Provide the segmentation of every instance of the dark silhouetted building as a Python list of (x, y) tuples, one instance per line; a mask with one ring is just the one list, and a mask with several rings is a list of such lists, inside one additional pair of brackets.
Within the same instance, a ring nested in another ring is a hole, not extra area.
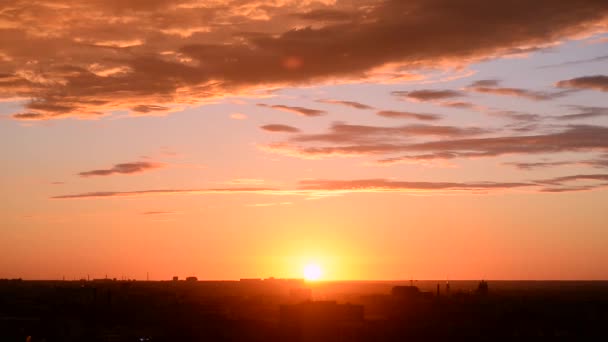
[(364, 309), (362, 305), (344, 304), (338, 304), (334, 301), (318, 301), (314, 302), (308, 302), (292, 305), (282, 305), (280, 309), (280, 324), (282, 337), (284, 341), (313, 341), (317, 342), (326, 341), (360, 341), (362, 338), (362, 333), (364, 325)]

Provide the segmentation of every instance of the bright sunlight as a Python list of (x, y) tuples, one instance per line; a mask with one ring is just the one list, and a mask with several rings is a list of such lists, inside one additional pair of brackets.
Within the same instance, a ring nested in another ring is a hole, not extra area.
[(322, 275), (322, 270), (319, 265), (310, 263), (306, 265), (303, 270), (304, 278), (309, 281), (315, 281), (320, 279)]

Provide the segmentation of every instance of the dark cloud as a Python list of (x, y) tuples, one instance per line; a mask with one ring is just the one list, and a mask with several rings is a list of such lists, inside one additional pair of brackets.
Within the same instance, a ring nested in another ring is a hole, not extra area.
[(452, 126), (426, 125), (408, 125), (393, 127), (374, 126), (362, 125), (352, 125), (339, 122), (335, 122), (331, 126), (328, 133), (316, 134), (303, 134), (295, 136), (291, 140), (295, 142), (328, 142), (336, 144), (353, 143), (363, 143), (373, 141), (383, 141), (387, 142), (399, 139), (409, 139), (420, 136), (438, 136), (442, 137), (467, 136), (473, 136), (487, 133), (490, 131), (475, 127), (466, 127), (464, 128)]
[(599, 107), (577, 106), (569, 106), (579, 112), (575, 113), (553, 117), (556, 119), (561, 120), (571, 120), (586, 119), (600, 117), (604, 116), (608, 116), (608, 107)]
[(384, 117), (396, 119), (413, 119), (425, 121), (431, 121), (438, 120), (442, 117), (440, 115), (423, 113), (418, 113), (398, 111), (378, 111), (376, 114)]
[(28, 112), (26, 113), (17, 113), (12, 115), (12, 116), (14, 119), (23, 120), (38, 120), (45, 119), (45, 117), (43, 114), (32, 112)]
[(535, 91), (526, 89), (505, 87), (500, 87), (500, 80), (480, 80), (471, 84), (467, 89), (467, 90), (481, 93), (508, 96), (523, 97), (531, 100), (540, 101), (552, 100), (553, 99), (565, 96), (569, 93), (568, 91), (556, 92), (551, 92)]
[(594, 76), (587, 76), (575, 78), (572, 79), (559, 81), (555, 86), (562, 88), (587, 89), (591, 89), (606, 92), (608, 92), (608, 76), (602, 75), (596, 75)]
[(321, 99), (323, 100), (318, 100), (318, 102), (331, 104), (335, 104), (342, 105), (354, 108), (364, 110), (373, 109), (375, 108), (368, 105), (357, 102), (331, 99)]
[(312, 117), (325, 115), (327, 112), (322, 110), (312, 109), (303, 107), (295, 106), (278, 105), (256, 104), (261, 107), (266, 107), (282, 111), (293, 113), (304, 116)]
[(589, 63), (599, 62), (608, 60), (608, 55), (606, 56), (601, 56), (588, 59), (586, 59), (571, 61), (566, 62), (557, 64), (547, 65), (539, 67), (539, 69), (555, 68), (569, 66), (584, 64)]
[(580, 160), (560, 161), (532, 162), (515, 162), (505, 163), (505, 165), (511, 165), (523, 170), (529, 170), (533, 169), (550, 167), (563, 166), (577, 165), (586, 166), (597, 168), (608, 168), (608, 154), (605, 154), (593, 159)]
[(391, 66), (401, 73), (427, 67), (462, 66), (475, 61), (528, 51), (535, 51), (553, 43), (595, 32), (606, 22), (608, 3), (604, 0), (519, 0), (507, 1), (463, 0), (456, 7), (453, 0), (391, 0), (337, 1), (331, 7), (316, 1), (276, 1), (272, 2), (233, 0), (199, 3), (188, 0), (164, 1), (153, 0), (59, 2), (52, 0), (28, 1), (8, 0), (3, 2), (2, 27), (0, 31), (1, 58), (0, 99), (16, 98), (25, 100), (24, 119), (46, 119), (97, 116), (146, 104), (162, 106), (183, 107), (226, 96), (255, 94), (256, 90), (283, 86), (308, 85), (329, 81), (336, 83), (379, 78), (395, 74), (384, 70)]
[(465, 95), (463, 92), (454, 90), (432, 90), (424, 89), (426, 90), (404, 91), (395, 91), (391, 92), (392, 95), (398, 97), (407, 99), (411, 99), (421, 101), (431, 101), (442, 100), (457, 97), (461, 97)]
[(170, 109), (167, 107), (155, 105), (138, 105), (136, 106), (131, 108), (132, 111), (139, 113), (144, 113), (142, 114), (158, 111), (166, 111)]
[(259, 127), (263, 130), (270, 132), (295, 133), (301, 132), (298, 128), (286, 125), (278, 124), (268, 124), (270, 125), (266, 125)]
[(504, 118), (521, 122), (534, 122), (542, 120), (543, 116), (536, 114), (507, 110), (488, 110), (487, 113), (492, 116)]
[[(608, 174), (580, 174), (576, 175), (572, 175), (535, 181), (539, 184), (544, 186), (546, 186), (539, 191), (543, 192), (560, 192), (583, 191), (587, 191), (607, 187), (608, 185)], [(571, 184), (574, 183), (580, 183), (582, 180), (583, 184)]]
[(78, 173), (81, 177), (102, 176), (107, 176), (117, 174), (131, 174), (144, 172), (153, 169), (159, 168), (165, 166), (161, 163), (147, 162), (132, 162), (130, 163), (122, 163), (114, 165), (112, 168), (106, 169), (101, 169), (82, 172)]
[[(289, 142), (271, 144), (265, 147), (267, 151), (305, 158), (315, 158), (333, 155), (379, 155), (405, 152), (430, 154), (439, 158), (444, 155), (467, 157), (486, 157), (510, 154), (530, 154), (584, 151), (608, 151), (608, 127), (587, 125), (572, 125), (561, 131), (545, 134), (489, 137), (477, 138), (443, 139), (416, 143), (405, 141), (398, 141), (386, 139), (393, 136), (424, 134), (443, 136), (474, 135), (489, 131), (478, 128), (465, 129), (447, 126), (409, 126), (389, 128), (335, 124), (327, 134), (305, 135), (298, 136)], [(308, 146), (294, 145), (293, 142), (312, 142), (329, 142), (332, 146)], [(400, 158), (410, 159), (413, 155), (407, 155)]]
[(576, 164), (576, 162), (568, 161), (558, 161), (554, 162), (513, 162), (503, 163), (506, 165), (511, 165), (523, 170), (530, 170), (538, 168), (553, 167), (558, 166), (571, 165)]
[(300, 182), (300, 188), (307, 190), (328, 190), (332, 191), (349, 190), (363, 191), (368, 190), (383, 191), (405, 191), (428, 190), (463, 190), (472, 191), (479, 190), (516, 188), (534, 186), (534, 183), (523, 183), (515, 182), (511, 183), (489, 182), (475, 182), (469, 183), (447, 182), (419, 182), (397, 181), (382, 179), (364, 179), (362, 180), (306, 180)]

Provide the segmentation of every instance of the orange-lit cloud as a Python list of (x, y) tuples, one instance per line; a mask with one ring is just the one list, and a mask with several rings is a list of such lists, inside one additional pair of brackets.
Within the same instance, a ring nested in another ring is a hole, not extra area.
[[(189, 194), (193, 195), (216, 194), (235, 194), (244, 193), (280, 196), (296, 196), (319, 197), (358, 192), (402, 192), (406, 193), (427, 192), (463, 192), (476, 193), (480, 191), (497, 191), (520, 188), (543, 192), (564, 192), (571, 191), (592, 190), (608, 186), (608, 174), (579, 174), (547, 179), (517, 182), (500, 182), (490, 181), (468, 182), (416, 181), (401, 181), (385, 179), (366, 179), (344, 180), (310, 179), (299, 181), (297, 187), (292, 189), (246, 188), (189, 189), (164, 189), (115, 192), (94, 192), (54, 196), (51, 199), (81, 199), (167, 195)], [(291, 202), (271, 202), (253, 206), (265, 206), (291, 204)], [(586, 181), (586, 184), (575, 184), (579, 181)]]
[[(256, 89), (327, 82), (340, 83), (379, 77), (373, 71), (388, 65), (399, 65), (398, 73), (403, 74), (425, 67), (448, 65), (462, 66), (474, 61), (536, 50), (569, 38), (584, 37), (607, 28), (608, 6), (605, 0), (539, 1), (506, 1), (466, 0), (455, 7), (452, 0), (367, 0), (361, 3), (348, 1), (253, 1), (231, 0), (219, 1), (165, 0), (85, 1), (28, 1), (8, 0), (3, 3), (0, 31), (0, 99), (21, 99), (25, 106), (12, 117), (18, 119), (38, 120), (70, 117), (87, 118), (135, 108), (136, 114), (153, 114), (163, 107), (180, 108), (231, 95), (253, 95)], [(560, 85), (604, 89), (597, 81), (579, 80)]]

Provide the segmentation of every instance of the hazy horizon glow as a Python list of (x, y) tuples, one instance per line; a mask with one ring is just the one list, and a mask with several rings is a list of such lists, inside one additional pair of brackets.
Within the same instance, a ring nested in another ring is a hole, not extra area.
[(0, 231), (0, 278), (59, 279), (115, 277), (165, 279), (194, 275), (201, 279), (230, 279), (268, 277), (302, 278), (305, 265), (318, 265), (321, 280), (372, 279), (606, 279), (608, 224), (608, 3), (604, 0), (549, 1), (462, 1), (456, 6), (451, 0), (273, 1), (199, 0), (101, 1), (42, 0), (31, 3), (10, 0), (0, 11)]

